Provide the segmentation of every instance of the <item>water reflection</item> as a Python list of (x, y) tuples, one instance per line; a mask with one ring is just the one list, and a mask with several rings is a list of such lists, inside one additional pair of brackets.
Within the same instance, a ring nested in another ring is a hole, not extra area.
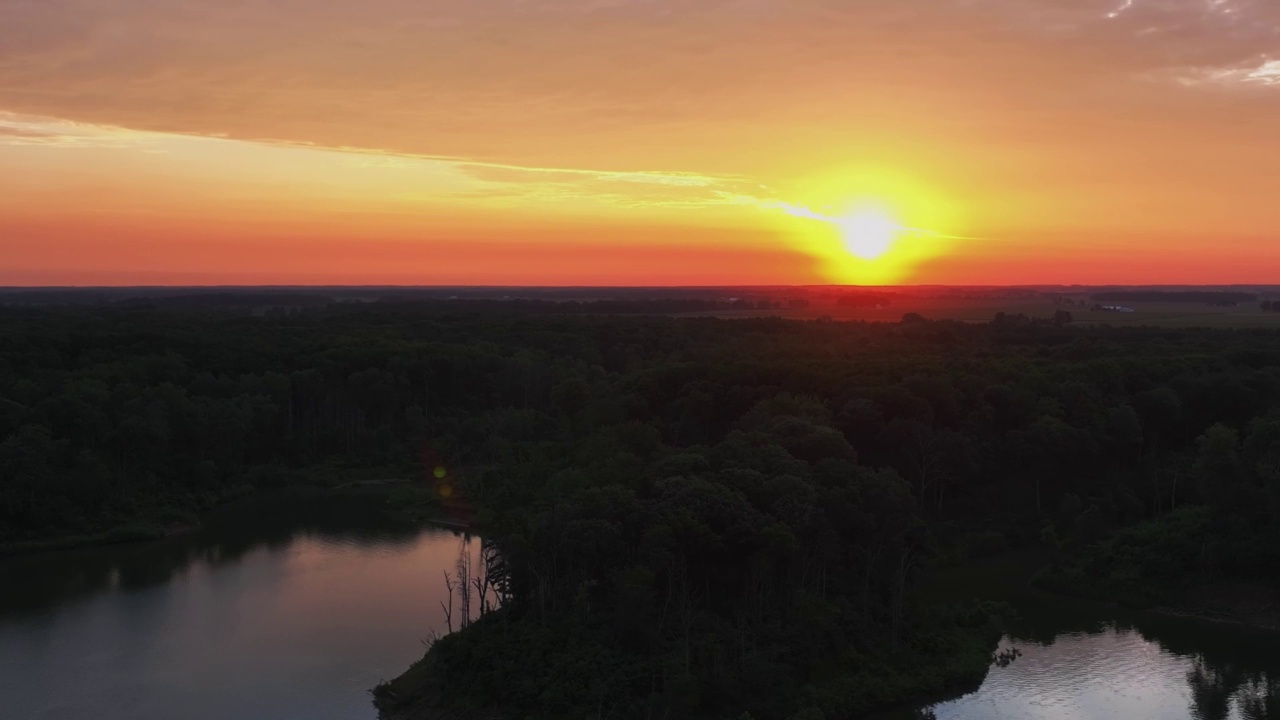
[(1152, 718), (1162, 720), (1280, 720), (1280, 636), (1248, 628), (1132, 613), (1041, 598), (1022, 604), (1022, 615), (998, 648), (997, 657), (1013, 660), (995, 663), (979, 690), (912, 711), (887, 715), (891, 718), (936, 718), (940, 720), (1101, 720), (1113, 718)]
[(1241, 715), (1247, 720), (1272, 720), (1280, 717), (1280, 679), (1273, 677), (1269, 678), (1264, 674), (1259, 674), (1246, 682), (1239, 692), (1239, 704)]
[(339, 500), (321, 493), (298, 491), (271, 495), (222, 508), (206, 517), (200, 529), (162, 542), (88, 548), (0, 559), (0, 616), (26, 611), (37, 611), (56, 604), (111, 591), (136, 591), (163, 584), (196, 566), (210, 569), (240, 561), (251, 549), (284, 550), (299, 536), (316, 537), (333, 544), (376, 542), (391, 549), (412, 543), (420, 529), (388, 513), (384, 502), (379, 496), (354, 494)]
[(199, 532), (156, 543), (85, 549), (0, 560), (0, 718), (164, 718), (272, 720), (374, 718), (368, 689), (402, 671), (423, 653), (422, 640), (446, 629), (441, 603), (448, 600), (441, 575), (457, 567), (460, 549), (477, 558), (480, 544), (445, 530), (423, 529), (389, 517), (381, 498), (365, 496), (290, 495), (225, 509), (210, 517)]

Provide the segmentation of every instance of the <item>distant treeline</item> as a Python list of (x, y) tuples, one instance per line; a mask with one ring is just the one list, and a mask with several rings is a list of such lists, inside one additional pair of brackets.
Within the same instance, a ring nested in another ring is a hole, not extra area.
[(120, 305), (128, 307), (159, 307), (172, 309), (208, 308), (281, 307), (322, 307), (334, 303), (336, 299), (320, 294), (300, 293), (236, 292), (180, 295), (160, 298), (144, 297), (129, 298), (116, 301)]
[(534, 287), (417, 287), (349, 286), (263, 287), (137, 287), (71, 288), (0, 288), (0, 304), (37, 305), (70, 305), (123, 303), (138, 304), (153, 303), (165, 306), (312, 305), (351, 302), (473, 300), (506, 301), (575, 301), (579, 302), (616, 301), (630, 302), (643, 301), (696, 300), (710, 302), (725, 302), (732, 299), (773, 300), (809, 297), (824, 291), (806, 287), (656, 287), (648, 288)]
[(852, 292), (837, 297), (836, 305), (844, 307), (864, 307), (887, 306), (893, 305), (899, 296), (893, 293), (867, 292)]
[(285, 291), (188, 293), (171, 295), (116, 296), (109, 293), (66, 291), (34, 291), (0, 293), (0, 305), (28, 306), (108, 305), (122, 308), (167, 311), (235, 311), (258, 314), (289, 314), (305, 309), (309, 311), (329, 309), (344, 314), (351, 305), (366, 305), (428, 313), (499, 312), (526, 314), (642, 314), (657, 315), (735, 310), (776, 309), (807, 306), (809, 301), (802, 296), (686, 297), (625, 297), (609, 299), (499, 298), (470, 295), (442, 297), (417, 293), (374, 295), (363, 297)]
[(1257, 296), (1249, 293), (1225, 291), (1167, 291), (1138, 290), (1134, 291), (1111, 291), (1092, 294), (1092, 299), (1099, 302), (1163, 302), (1200, 303), (1214, 305), (1251, 303), (1257, 301)]
[(504, 300), (482, 299), (418, 300), (389, 298), (378, 302), (379, 309), (412, 310), (433, 313), (451, 313), (464, 312), (551, 315), (575, 315), (584, 314), (607, 315), (660, 315), (738, 310), (779, 309), (789, 305), (781, 300), (736, 298), (722, 299), (679, 298), (557, 301), (541, 299)]

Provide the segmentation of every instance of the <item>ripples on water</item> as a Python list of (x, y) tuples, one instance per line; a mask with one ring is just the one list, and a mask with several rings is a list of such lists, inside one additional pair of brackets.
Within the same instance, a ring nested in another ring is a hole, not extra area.
[(1027, 636), (1016, 633), (1002, 640), (998, 652), (1016, 648), (1022, 654), (1007, 665), (994, 664), (980, 690), (915, 713), (915, 717), (960, 720), (1280, 720), (1280, 639), (1238, 628), (1152, 619), (1136, 622), (1108, 622), (1085, 631), (1064, 631), (1045, 637), (1046, 619), (1051, 627), (1053, 618), (1040, 618), (1041, 628)]

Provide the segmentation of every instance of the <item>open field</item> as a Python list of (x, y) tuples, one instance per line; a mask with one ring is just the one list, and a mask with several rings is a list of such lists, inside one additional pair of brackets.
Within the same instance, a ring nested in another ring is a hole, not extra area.
[(1136, 311), (1132, 313), (1102, 313), (1088, 312), (1086, 308), (1073, 313), (1077, 322), (1121, 326), (1198, 327), (1213, 327), (1246, 329), (1255, 328), (1280, 328), (1280, 313), (1262, 311), (1255, 305), (1235, 307), (1213, 307), (1200, 304), (1186, 303), (1147, 302), (1127, 304)]
[(1124, 305), (1133, 309), (1133, 313), (1093, 312), (1087, 307), (1057, 305), (1049, 297), (1020, 299), (981, 299), (934, 297), (903, 297), (886, 307), (847, 307), (829, 303), (816, 303), (804, 308), (721, 310), (679, 314), (683, 316), (711, 316), (727, 318), (776, 317), (811, 319), (826, 317), (839, 321), (896, 322), (906, 313), (917, 313), (929, 319), (949, 319), (970, 322), (989, 322), (1000, 312), (1044, 318), (1052, 317), (1057, 310), (1065, 310), (1071, 313), (1076, 324), (1126, 326), (1239, 328), (1280, 328), (1280, 313), (1264, 312), (1256, 305), (1232, 307), (1216, 307), (1198, 303), (1158, 302), (1131, 302)]

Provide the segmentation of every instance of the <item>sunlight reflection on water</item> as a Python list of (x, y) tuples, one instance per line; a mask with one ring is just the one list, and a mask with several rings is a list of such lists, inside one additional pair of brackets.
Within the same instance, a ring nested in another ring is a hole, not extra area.
[(999, 650), (1015, 648), (1022, 654), (1006, 666), (994, 665), (979, 690), (958, 698), (936, 704), (916, 713), (902, 713), (891, 717), (935, 717), (939, 720), (1269, 720), (1280, 718), (1280, 647), (1263, 634), (1251, 637), (1246, 629), (1158, 622), (1154, 628), (1111, 622), (1087, 632), (1065, 631), (1048, 640), (1038, 632), (1034, 639), (1016, 634), (1002, 639)]
[(440, 602), (446, 595), (442, 572), (454, 570), (463, 539), (448, 530), (392, 527), (375, 512), (363, 514), (346, 502), (336, 508), (318, 500), (299, 509), (297, 502), (268, 512), (240, 515), (187, 536), (156, 543), (94, 548), (0, 560), (0, 718), (7, 720), (182, 718), (194, 720), (356, 720), (376, 717), (368, 691), (380, 681), (396, 676), (424, 653), (423, 639), (446, 628)]

